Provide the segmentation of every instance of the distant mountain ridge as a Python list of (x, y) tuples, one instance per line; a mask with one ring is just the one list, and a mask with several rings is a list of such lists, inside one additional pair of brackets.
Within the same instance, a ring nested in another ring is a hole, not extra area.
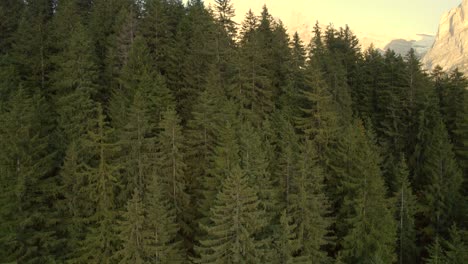
[(463, 2), (457, 7), (444, 14), (440, 21), (439, 29), (434, 43), (432, 47), (423, 58), (422, 61), (423, 65), (429, 70), (438, 65), (448, 71), (452, 70), (456, 68), (465, 73), (468, 73), (468, 20), (466, 16), (468, 15), (468, 0), (463, 0)]
[(384, 51), (388, 50), (390, 49), (403, 56), (407, 54), (410, 50), (412, 48), (415, 50), (417, 55), (421, 58), (429, 51), (435, 40), (435, 36), (428, 35), (424, 34), (418, 34), (419, 40), (413, 40), (397, 39), (393, 40), (385, 46)]

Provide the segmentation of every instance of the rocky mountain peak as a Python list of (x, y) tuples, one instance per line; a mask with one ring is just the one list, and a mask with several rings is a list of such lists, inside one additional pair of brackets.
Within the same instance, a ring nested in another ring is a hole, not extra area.
[(427, 69), (432, 69), (438, 64), (446, 70), (452, 70), (458, 67), (463, 72), (468, 73), (468, 4), (468, 0), (463, 0), (463, 2), (457, 7), (444, 14), (441, 19), (437, 36), (435, 42), (432, 47), (424, 57), (422, 61)]

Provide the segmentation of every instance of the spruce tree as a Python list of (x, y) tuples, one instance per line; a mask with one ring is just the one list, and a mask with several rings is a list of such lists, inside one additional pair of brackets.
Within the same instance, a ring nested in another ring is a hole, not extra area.
[(424, 136), (424, 141), (425, 147), (422, 151), (421, 156), (421, 163), (414, 182), (418, 184), (418, 188), (422, 194), (420, 199), (421, 211), (420, 225), (425, 228), (420, 229), (422, 241), (431, 241), (434, 237), (439, 236), (443, 238), (448, 235), (448, 229), (451, 224), (461, 218), (460, 214), (459, 205), (462, 200), (461, 194), (462, 180), (462, 175), (454, 157), (444, 124), (439, 118), (435, 118), (432, 129)]
[(233, 90), (233, 94), (239, 101), (242, 107), (250, 110), (250, 114), (254, 114), (257, 124), (272, 110), (274, 105), (272, 99), (274, 92), (271, 75), (272, 73), (268, 67), (268, 57), (267, 50), (272, 50), (261, 44), (269, 45), (267, 40), (272, 36), (269, 12), (264, 10), (264, 16), (262, 29), (260, 31), (260, 25), (253, 13), (249, 11), (242, 25), (241, 38), (241, 47), (239, 50), (239, 56), (238, 60), (239, 66), (239, 74), (236, 81), (236, 86)]
[(168, 88), (164, 77), (159, 74), (154, 68), (152, 64), (148, 47), (144, 38), (137, 36), (133, 42), (130, 49), (127, 62), (122, 68), (119, 79), (119, 88), (113, 91), (111, 100), (109, 104), (109, 110), (112, 121), (112, 125), (118, 130), (124, 129), (127, 123), (129, 118), (128, 110), (134, 102), (134, 95), (138, 92), (142, 98), (138, 100), (144, 100), (144, 106), (142, 110), (146, 112), (149, 118), (151, 118), (153, 125), (157, 125), (161, 121), (163, 112), (170, 108), (175, 106), (174, 98), (171, 92)]
[(188, 234), (191, 232), (188, 225), (189, 215), (189, 197), (186, 191), (187, 182), (185, 158), (184, 158), (186, 147), (185, 139), (182, 133), (182, 129), (180, 125), (180, 120), (175, 110), (170, 109), (163, 113), (163, 118), (160, 124), (161, 131), (157, 140), (157, 175), (160, 177), (164, 192), (169, 198), (171, 206), (175, 209), (177, 217), (177, 222), (181, 229), (181, 233)]
[(207, 79), (206, 88), (197, 99), (194, 105), (192, 113), (192, 119), (188, 121), (187, 126), (187, 163), (191, 186), (189, 186), (190, 192), (196, 195), (197, 203), (203, 200), (201, 191), (205, 177), (213, 165), (214, 152), (217, 145), (220, 131), (227, 120), (233, 120), (235, 113), (233, 103), (228, 100), (221, 86), (221, 74), (217, 69), (212, 69)]
[(120, 249), (114, 253), (113, 257), (120, 263), (130, 263), (141, 264), (145, 263), (144, 240), (143, 230), (145, 217), (144, 214), (144, 210), (141, 195), (139, 189), (135, 188), (132, 198), (128, 202), (125, 211), (122, 216), (123, 219), (118, 223), (119, 234), (118, 235), (122, 245)]
[(416, 244), (416, 235), (415, 216), (418, 211), (416, 196), (414, 195), (408, 178), (409, 174), (406, 163), (406, 161), (403, 157), (398, 164), (396, 169), (398, 192), (394, 194), (397, 201), (396, 206), (396, 213), (398, 224), (398, 241), (397, 250), (399, 258), (399, 263), (412, 263), (416, 262), (418, 250)]
[(70, 39), (64, 43), (63, 50), (54, 57), (55, 66), (58, 68), (51, 76), (54, 89), (54, 99), (57, 115), (57, 120), (62, 150), (64, 151), (70, 143), (78, 139), (84, 135), (90, 127), (89, 117), (96, 107), (93, 99), (95, 98), (99, 90), (97, 85), (98, 71), (94, 58), (92, 43), (85, 27), (81, 23), (76, 22), (71, 33)]
[(446, 260), (444, 254), (443, 249), (440, 242), (440, 238), (437, 236), (436, 236), (433, 243), (428, 247), (428, 252), (430, 252), (430, 254), (425, 263), (430, 264), (441, 264), (446, 263)]
[(123, 168), (120, 174), (119, 180), (123, 186), (120, 195), (124, 201), (132, 197), (132, 190), (137, 188), (142, 198), (145, 194), (144, 187), (146, 180), (154, 169), (154, 149), (156, 144), (157, 118), (151, 115), (150, 97), (146, 97), (139, 88), (133, 97), (133, 101), (126, 111), (124, 120), (118, 122), (125, 122), (125, 125), (116, 131), (116, 136), (118, 137), (121, 150), (119, 161)]
[(454, 224), (449, 231), (450, 235), (450, 239), (446, 243), (446, 255), (447, 263), (460, 264), (464, 263), (468, 257), (467, 244), (466, 237), (466, 231), (462, 229), (457, 228)]
[(14, 67), (24, 89), (34, 90), (40, 88), (44, 93), (48, 87), (48, 76), (50, 72), (50, 67), (51, 43), (49, 42), (50, 30), (50, 23), (53, 13), (53, 1), (49, 0), (38, 0), (36, 1), (28, 1), (20, 17), (20, 21), (16, 32), (14, 36), (11, 53)]
[(93, 205), (89, 198), (89, 194), (87, 191), (87, 182), (86, 167), (89, 157), (82, 146), (84, 135), (80, 140), (76, 140), (69, 145), (66, 151), (62, 166), (59, 173), (60, 179), (60, 192), (63, 196), (63, 200), (59, 200), (59, 211), (64, 218), (59, 228), (63, 233), (65, 240), (63, 247), (62, 256), (63, 259), (72, 259), (77, 257), (77, 249), (86, 236), (86, 220), (93, 212)]
[[(260, 135), (259, 130), (255, 129), (249, 122), (243, 122), (240, 137), (240, 152), (241, 162), (240, 164), (242, 169), (245, 173), (250, 182), (251, 186), (254, 186), (262, 208), (268, 212), (272, 212), (276, 207), (276, 194), (273, 185), (273, 180), (271, 175), (268, 170), (269, 165), (268, 156), (266, 152), (266, 149)], [(273, 213), (268, 213), (268, 217), (272, 218)]]
[(231, 1), (232, 0), (215, 0), (216, 5), (215, 8), (217, 12), (218, 16), (218, 21), (222, 26), (224, 30), (227, 34), (230, 39), (234, 38), (236, 34), (236, 23), (232, 20), (235, 15), (235, 10)]
[(33, 93), (19, 86), (0, 114), (0, 121), (2, 125), (0, 129), (0, 205), (0, 216), (2, 220), (0, 224), (0, 231), (2, 235), (0, 239), (0, 259), (8, 262), (13, 261), (28, 263), (47, 263), (52, 261), (57, 257), (59, 238), (54, 228), (58, 221), (58, 216), (56, 212), (57, 179), (52, 172), (55, 167), (55, 153), (51, 143), (51, 124), (47, 118), (50, 110), (45, 103), (44, 98), (37, 93)]
[[(280, 217), (280, 231), (278, 237), (279, 238), (274, 241), (275, 249), (278, 253), (278, 258), (276, 259), (276, 263), (286, 264), (295, 263), (301, 263), (299, 258), (294, 256), (298, 250), (297, 234), (295, 233), (297, 226), (294, 222), (291, 216), (287, 212), (286, 210), (283, 210)], [(308, 263), (304, 261), (303, 263)]]
[(3, 1), (0, 5), (0, 18), (2, 22), (0, 24), (0, 40), (1, 38), (0, 45), (0, 50), (2, 55), (10, 50), (13, 39), (12, 38), (17, 27), (19, 23), (19, 19), (21, 16), (21, 12), (24, 7), (24, 3), (19, 0), (9, 0)]
[(296, 126), (310, 139), (316, 142), (318, 154), (322, 156), (326, 148), (333, 140), (335, 132), (339, 129), (339, 117), (336, 106), (331, 94), (328, 90), (326, 83), (323, 80), (319, 70), (317, 69), (315, 65), (309, 65), (306, 71), (305, 82), (305, 86), (301, 92), (301, 113), (296, 120)]
[(259, 253), (262, 246), (262, 241), (257, 240), (256, 236), (262, 229), (265, 225), (264, 212), (260, 209), (258, 198), (254, 190), (250, 187), (245, 174), (236, 164), (229, 170), (229, 176), (224, 180), (220, 191), (216, 198), (215, 203), (210, 212), (210, 223), (201, 226), (208, 234), (206, 238), (200, 241), (200, 247), (197, 248), (200, 258), (195, 261), (198, 263), (258, 263), (262, 257)]
[(86, 179), (87, 185), (84, 187), (91, 203), (91, 215), (85, 219), (87, 229), (85, 238), (80, 244), (78, 251), (77, 262), (96, 263), (110, 263), (112, 255), (114, 254), (117, 241), (115, 229), (115, 221), (116, 211), (115, 202), (117, 181), (117, 176), (119, 168), (119, 164), (115, 164), (115, 156), (118, 151), (118, 146), (113, 140), (113, 129), (109, 125), (103, 112), (102, 108), (99, 104), (94, 123), (83, 142), (83, 146), (90, 155), (89, 163), (86, 163), (84, 172)]
[(208, 217), (211, 208), (218, 192), (219, 192), (221, 184), (227, 177), (230, 171), (235, 165), (239, 165), (240, 153), (240, 149), (237, 135), (234, 129), (234, 125), (228, 121), (221, 128), (218, 133), (218, 141), (214, 149), (213, 155), (211, 158), (213, 163), (210, 167), (203, 179), (201, 187), (202, 196), (199, 207), (199, 212), (201, 216)]
[(390, 200), (386, 198), (386, 190), (379, 166), (379, 158), (375, 148), (367, 136), (362, 126), (356, 123), (342, 132), (347, 136), (343, 136), (329, 149), (328, 153), (336, 157), (329, 160), (327, 168), (330, 174), (328, 180), (328, 190), (334, 202), (334, 207), (338, 208), (336, 224), (337, 245), (341, 250), (342, 259), (348, 263), (392, 262), (397, 259), (395, 255), (396, 237), (396, 223), (394, 219)]
[(327, 261), (327, 253), (323, 250), (325, 245), (330, 243), (329, 229), (331, 225), (331, 219), (328, 217), (329, 213), (329, 203), (325, 193), (323, 171), (319, 164), (314, 144), (311, 140), (307, 140), (302, 143), (298, 164), (298, 173), (292, 180), (293, 190), (291, 196), (290, 210), (295, 224), (297, 225), (296, 231), (298, 246), (298, 255), (307, 260), (314, 263), (322, 263)]
[(144, 212), (145, 216), (143, 230), (143, 247), (145, 260), (150, 263), (182, 263), (186, 260), (185, 251), (178, 237), (179, 226), (177, 223), (176, 212), (171, 203), (169, 197), (165, 195), (164, 186), (158, 176), (154, 174), (151, 178), (147, 179), (146, 192), (147, 194), (143, 201), (144, 203)]

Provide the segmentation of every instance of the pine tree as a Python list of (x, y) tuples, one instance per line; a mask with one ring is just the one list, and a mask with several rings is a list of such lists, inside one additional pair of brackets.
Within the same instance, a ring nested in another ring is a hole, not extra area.
[(442, 264), (446, 263), (446, 260), (444, 254), (443, 249), (440, 242), (439, 243), (439, 238), (437, 235), (434, 240), (434, 243), (429, 246), (428, 248), (428, 252), (430, 252), (430, 255), (428, 259), (426, 259), (426, 263), (429, 264)]
[(216, 5), (215, 8), (217, 12), (218, 16), (218, 22), (219, 22), (230, 39), (234, 38), (236, 34), (236, 24), (237, 23), (232, 20), (235, 15), (235, 10), (232, 4), (231, 0), (215, 0)]
[(201, 196), (199, 204), (197, 207), (201, 218), (200, 222), (205, 224), (209, 217), (211, 208), (213, 207), (216, 196), (220, 190), (220, 187), (222, 183), (229, 175), (234, 166), (240, 166), (239, 162), (240, 160), (240, 148), (237, 135), (236, 134), (232, 124), (228, 120), (221, 128), (218, 133), (218, 141), (213, 151), (213, 156), (209, 158), (212, 160), (212, 164), (204, 176), (200, 188)]
[(348, 66), (345, 59), (348, 43), (332, 25), (329, 25), (325, 31), (323, 43), (325, 48), (323, 52), (321, 52), (322, 60), (321, 68), (320, 70), (324, 73), (324, 79), (327, 84), (333, 99), (337, 105), (337, 110), (340, 115), (342, 123), (346, 124), (351, 120), (352, 112), (352, 105), (350, 88), (348, 82)]
[(115, 203), (115, 191), (118, 183), (116, 181), (119, 168), (119, 164), (115, 164), (113, 159), (118, 151), (118, 146), (113, 140), (113, 131), (110, 127), (103, 112), (102, 107), (98, 105), (97, 115), (94, 123), (86, 138), (84, 139), (83, 146), (90, 155), (89, 163), (85, 165), (86, 184), (85, 189), (92, 204), (91, 215), (85, 220), (87, 227), (85, 240), (81, 242), (78, 251), (77, 262), (94, 263), (110, 263), (117, 243), (116, 233), (114, 229), (116, 212)]
[(466, 230), (458, 229), (456, 225), (453, 225), (450, 229), (450, 239), (446, 243), (446, 249), (447, 247), (446, 253), (447, 263), (460, 264), (464, 263), (468, 257), (467, 244), (466, 237)]
[(78, 139), (85, 134), (91, 125), (88, 119), (96, 107), (93, 99), (95, 98), (99, 90), (97, 85), (98, 71), (97, 67), (94, 61), (94, 55), (92, 51), (92, 44), (84, 26), (77, 21), (74, 26), (69, 40), (65, 43), (62, 51), (53, 58), (57, 69), (51, 76), (54, 89), (54, 99), (56, 108), (58, 127), (61, 137), (62, 149), (65, 150), (68, 144)]
[(301, 102), (303, 106), (301, 108), (302, 114), (296, 119), (297, 128), (301, 130), (309, 139), (313, 139), (316, 143), (319, 156), (322, 156), (326, 148), (332, 141), (335, 133), (339, 127), (339, 116), (337, 112), (336, 104), (333, 100), (332, 96), (322, 78), (320, 73), (313, 64), (308, 66), (305, 78), (305, 88), (301, 91), (302, 95)]
[[(221, 86), (221, 73), (215, 69), (212, 70), (207, 78), (206, 88), (197, 99), (191, 115), (192, 119), (187, 122), (187, 163), (190, 181), (194, 185), (188, 186), (190, 191), (200, 198), (204, 178), (213, 165), (214, 151), (218, 143), (219, 133), (227, 120), (233, 120), (235, 113), (233, 103), (228, 100)], [(196, 199), (199, 201), (203, 199)]]
[(285, 209), (281, 214), (280, 221), (280, 232), (278, 236), (278, 239), (274, 241), (276, 252), (277, 250), (279, 256), (276, 260), (276, 263), (286, 264), (295, 263), (301, 263), (298, 258), (294, 256), (298, 250), (298, 245), (297, 236), (295, 232), (297, 227), (292, 218)]
[(133, 197), (128, 202), (125, 211), (122, 216), (123, 219), (118, 223), (119, 235), (119, 239), (121, 240), (122, 246), (119, 250), (115, 252), (113, 257), (120, 263), (130, 263), (141, 264), (145, 263), (144, 257), (145, 257), (143, 237), (144, 223), (145, 218), (143, 205), (140, 192), (138, 188), (134, 188)]
[(201, 246), (196, 249), (201, 257), (195, 261), (199, 263), (258, 263), (262, 256), (259, 255), (259, 250), (262, 246), (262, 241), (256, 240), (256, 235), (261, 231), (265, 224), (263, 211), (259, 208), (259, 202), (254, 190), (249, 187), (248, 181), (244, 173), (238, 166), (234, 166), (230, 171), (229, 176), (223, 182), (220, 193), (216, 197), (215, 204), (210, 213), (210, 223), (201, 226), (208, 234), (206, 238), (200, 241)]
[(157, 125), (161, 121), (163, 112), (170, 108), (175, 106), (174, 98), (171, 92), (166, 85), (165, 79), (158, 73), (155, 70), (150, 59), (150, 55), (146, 40), (137, 35), (132, 45), (128, 57), (128, 61), (123, 67), (121, 71), (119, 80), (120, 84), (119, 88), (114, 90), (109, 105), (109, 110), (112, 120), (112, 126), (118, 130), (123, 129), (129, 121), (128, 110), (131, 106), (134, 100), (134, 96), (138, 92), (142, 98), (139, 99), (144, 101), (145, 105), (143, 109), (152, 121), (153, 125)]
[(154, 149), (156, 144), (157, 118), (152, 114), (151, 99), (148, 95), (145, 96), (143, 89), (139, 88), (135, 93), (133, 97), (133, 101), (126, 111), (124, 120), (112, 120), (120, 123), (124, 126), (116, 131), (116, 135), (119, 139), (119, 144), (121, 148), (121, 153), (118, 161), (122, 165), (123, 169), (120, 173), (121, 178), (119, 179), (124, 188), (120, 194), (122, 200), (130, 199), (133, 189), (137, 188), (141, 196), (144, 197), (144, 184), (154, 168), (154, 161), (151, 160), (154, 158)]
[(306, 52), (302, 41), (299, 37), (298, 33), (296, 32), (293, 37), (293, 39), (289, 45), (292, 46), (290, 54), (290, 71), (286, 80), (286, 82), (281, 88), (280, 94), (281, 95), (278, 101), (279, 109), (286, 115), (288, 120), (292, 122), (294, 117), (300, 116), (300, 110), (299, 106), (301, 105), (300, 94), (305, 82), (305, 76)]
[(416, 236), (415, 215), (418, 209), (417, 204), (416, 197), (413, 193), (410, 183), (408, 179), (409, 175), (405, 159), (402, 158), (396, 168), (399, 189), (395, 196), (397, 200), (396, 208), (398, 225), (398, 243), (397, 250), (399, 257), (399, 263), (412, 263), (416, 262), (417, 255)]
[(342, 248), (341, 256), (346, 263), (353, 263), (392, 262), (397, 259), (394, 254), (396, 243), (396, 223), (393, 218), (392, 206), (386, 196), (386, 190), (379, 166), (379, 158), (375, 148), (370, 141), (361, 125), (356, 124), (343, 131), (345, 135), (329, 153), (333, 153), (336, 157), (330, 160), (328, 167), (331, 176), (328, 181), (329, 191), (333, 198), (338, 209), (337, 216), (336, 231), (338, 246)]
[(0, 205), (0, 216), (2, 220), (0, 224), (0, 259), (8, 262), (13, 261), (28, 263), (47, 263), (55, 259), (60, 241), (54, 228), (58, 221), (58, 216), (55, 211), (57, 191), (57, 178), (52, 173), (55, 166), (55, 154), (51, 144), (51, 123), (47, 118), (50, 110), (45, 103), (44, 98), (37, 93), (32, 93), (19, 86), (0, 114), (0, 143)]
[(168, 109), (163, 115), (163, 119), (160, 124), (161, 131), (158, 137), (157, 156), (157, 172), (164, 187), (164, 192), (170, 199), (171, 206), (175, 209), (177, 217), (177, 222), (185, 235), (191, 232), (187, 226), (189, 218), (189, 197), (186, 191), (187, 182), (186, 171), (186, 167), (184, 155), (186, 148), (186, 143), (182, 133), (179, 119), (175, 111)]
[[(276, 194), (273, 185), (273, 180), (268, 170), (269, 164), (267, 153), (258, 130), (253, 127), (250, 123), (244, 121), (240, 134), (240, 152), (241, 162), (240, 164), (243, 171), (245, 171), (246, 176), (249, 180), (251, 186), (255, 186), (254, 188), (256, 191), (261, 206), (265, 211), (270, 212), (274, 210), (276, 206)], [(272, 218), (273, 213), (268, 213), (268, 217)]]
[(0, 5), (0, 20), (2, 21), (0, 24), (0, 40), (1, 38), (0, 45), (0, 50), (2, 55), (7, 52), (11, 49), (12, 39), (15, 31), (19, 23), (19, 19), (21, 16), (21, 12), (24, 7), (24, 3), (19, 0), (9, 0), (3, 1)]
[(15, 59), (11, 51), (15, 40), (15, 33), (19, 25), (22, 12), (24, 8), (24, 2), (20, 0), (8, 0), (0, 2), (0, 76), (0, 102), (5, 102), (9, 96), (12, 90), (19, 82), (19, 77), (16, 71), (14, 63)]
[(62, 255), (62, 259), (72, 259), (77, 257), (77, 250), (84, 239), (86, 234), (86, 220), (93, 212), (93, 205), (89, 198), (89, 194), (86, 189), (87, 185), (86, 166), (89, 157), (82, 147), (84, 136), (78, 140), (70, 143), (65, 153), (63, 164), (59, 173), (60, 179), (60, 192), (63, 196), (63, 200), (59, 200), (59, 211), (63, 217), (62, 226), (57, 228), (63, 232), (65, 239), (64, 249)]
[(184, 123), (190, 118), (190, 114), (194, 103), (193, 98), (196, 98), (200, 93), (200, 88), (206, 84), (206, 78), (211, 66), (216, 62), (217, 44), (217, 27), (213, 15), (206, 10), (202, 1), (198, 0), (190, 0), (188, 3), (186, 16), (182, 19), (177, 36), (178, 43), (182, 58), (179, 68), (178, 79), (180, 83), (177, 87), (173, 87), (178, 100), (177, 108)]
[(460, 218), (460, 210), (458, 210), (458, 206), (462, 200), (461, 196), (462, 176), (454, 157), (444, 124), (440, 119), (436, 117), (433, 124), (432, 131), (428, 132), (424, 137), (424, 142), (429, 142), (422, 151), (421, 156), (421, 163), (414, 182), (418, 185), (418, 189), (422, 193), (420, 201), (422, 218), (420, 225), (423, 227), (422, 232), (422, 241), (431, 241), (432, 238), (438, 236), (445, 237), (448, 233), (448, 226), (455, 221)]
[(255, 119), (261, 120), (273, 109), (274, 105), (272, 99), (274, 92), (271, 75), (273, 74), (268, 67), (268, 63), (269, 55), (267, 51), (271, 51), (271, 48), (268, 48), (268, 38), (272, 39), (272, 30), (270, 22), (271, 17), (269, 16), (268, 11), (265, 6), (262, 21), (257, 22), (257, 19), (251, 11), (247, 14), (242, 26), (241, 37), (241, 44), (238, 61), (239, 65), (239, 73), (237, 77), (236, 84), (233, 94), (240, 102), (242, 107), (250, 110), (250, 113), (254, 114)]
[(466, 243), (466, 231), (458, 229), (456, 225), (452, 225), (449, 232), (450, 236), (448, 240), (443, 239), (436, 235), (434, 242), (429, 246), (427, 250), (430, 254), (428, 259), (426, 259), (426, 263), (431, 264), (460, 264), (466, 262), (468, 254)]
[(276, 108), (279, 104), (278, 99), (282, 94), (282, 87), (284, 87), (288, 84), (288, 80), (292, 74), (292, 65), (291, 67), (292, 60), (290, 44), (290, 39), (286, 29), (281, 20), (275, 23), (274, 24), (272, 29), (271, 54), (268, 58), (272, 61), (268, 61), (268, 68), (272, 73), (271, 77), (273, 88), (273, 97)]
[(299, 139), (295, 132), (294, 126), (283, 117), (279, 111), (275, 117), (274, 115), (271, 126), (275, 128), (275, 134), (270, 143), (270, 151), (277, 153), (271, 154), (270, 169), (273, 176), (273, 183), (278, 186), (277, 190), (278, 207), (284, 209), (289, 208), (294, 190), (293, 182), (298, 174), (298, 167), (297, 162), (299, 155)]
[(371, 118), (374, 121), (376, 132), (379, 137), (379, 141), (383, 148), (382, 155), (383, 162), (382, 167), (386, 182), (391, 192), (395, 192), (399, 189), (395, 185), (398, 180), (394, 168), (394, 164), (399, 162), (401, 154), (406, 152), (406, 140), (409, 127), (407, 100), (406, 92), (407, 86), (405, 76), (405, 67), (403, 59), (392, 51), (387, 51), (384, 60), (382, 79), (377, 80), (379, 87), (374, 90), (375, 98), (375, 112)]
[[(351, 96), (352, 95), (354, 107), (353, 108), (363, 120), (370, 118), (373, 122), (375, 127), (378, 125), (374, 115), (379, 112), (375, 109), (381, 105), (377, 103), (376, 92), (380, 90), (379, 87), (382, 87), (384, 83), (384, 75), (386, 72), (384, 69), (385, 63), (382, 55), (374, 46), (370, 46), (363, 54), (363, 60), (361, 61), (359, 78), (357, 87), (353, 87)], [(388, 50), (386, 54), (389, 54)]]
[(298, 174), (291, 180), (293, 185), (290, 206), (291, 214), (297, 227), (296, 231), (298, 243), (298, 255), (307, 260), (316, 263), (321, 263), (327, 261), (327, 255), (323, 248), (326, 245), (330, 243), (329, 233), (328, 229), (331, 225), (331, 221), (328, 217), (329, 211), (329, 203), (324, 191), (324, 180), (323, 171), (320, 167), (315, 149), (314, 142), (307, 140), (302, 144), (298, 164)]
[(467, 151), (468, 141), (467, 137), (468, 125), (467, 115), (468, 111), (467, 105), (468, 93), (466, 89), (468, 86), (468, 82), (464, 76), (458, 70), (454, 70), (449, 76), (445, 76), (444, 72), (437, 72), (437, 68), (433, 73), (433, 77), (436, 84), (436, 88), (438, 92), (442, 117), (447, 128), (449, 136), (453, 145), (456, 157), (462, 169), (464, 169), (465, 177), (468, 175), (467, 166), (468, 156)]
[(53, 1), (49, 0), (38, 0), (36, 1), (28, 1), (21, 16), (17, 31), (14, 36), (11, 53), (14, 67), (24, 89), (34, 90), (39, 88), (44, 92), (46, 92), (48, 81), (48, 75), (50, 71), (50, 62), (49, 57), (51, 54), (51, 46), (49, 41), (50, 29), (49, 25), (53, 14)]
[(175, 87), (178, 81), (178, 65), (180, 62), (178, 47), (176, 37), (177, 31), (182, 18), (185, 14), (185, 9), (181, 1), (175, 1), (152, 0), (145, 1), (139, 30), (142, 35), (148, 42), (148, 48), (150, 52), (154, 67), (168, 80), (168, 85), (171, 89)]
[(176, 212), (167, 196), (164, 193), (164, 186), (158, 176), (153, 175), (147, 182), (146, 189), (147, 194), (144, 200), (144, 204), (145, 216), (143, 232), (143, 244), (145, 256), (145, 260), (151, 263), (184, 263), (185, 257), (185, 253), (178, 238), (179, 225), (177, 224)]

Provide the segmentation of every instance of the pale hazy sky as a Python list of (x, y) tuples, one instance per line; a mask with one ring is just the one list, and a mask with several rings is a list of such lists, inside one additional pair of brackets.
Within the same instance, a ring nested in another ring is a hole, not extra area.
[[(274, 17), (281, 19), (290, 31), (305, 31), (300, 33), (308, 38), (307, 32), (312, 27), (316, 20), (325, 25), (332, 23), (337, 27), (348, 24), (364, 43), (372, 41), (378, 46), (383, 46), (392, 39), (399, 38), (409, 39), (416, 38), (416, 34), (427, 34), (436, 35), (439, 21), (443, 13), (459, 5), (463, 0), (232, 0), (236, 11), (236, 20), (242, 21), (245, 14), (250, 8), (257, 14), (261, 11), (261, 7), (266, 4)], [(206, 0), (205, 4), (213, 3), (213, 0)]]

